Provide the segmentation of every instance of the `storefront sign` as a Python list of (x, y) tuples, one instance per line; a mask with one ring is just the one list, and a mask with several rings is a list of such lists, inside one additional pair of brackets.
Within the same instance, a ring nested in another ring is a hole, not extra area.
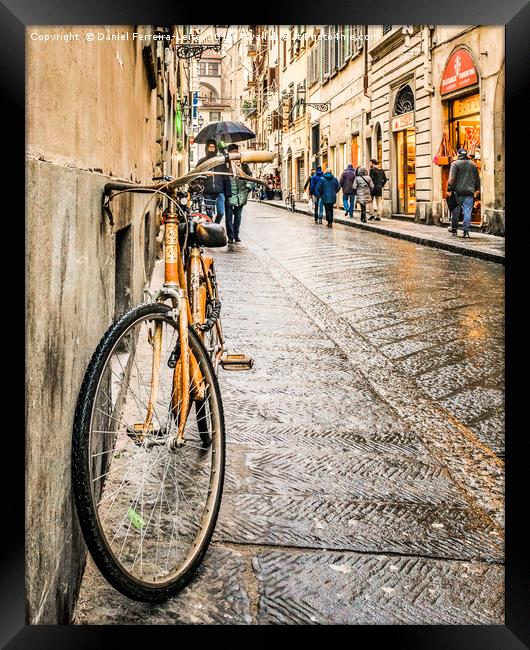
[(415, 121), (414, 118), (414, 111), (410, 111), (412, 112), (402, 114), (392, 118), (392, 131), (398, 131), (414, 126)]
[(443, 95), (472, 85), (478, 82), (478, 77), (474, 62), (468, 51), (464, 49), (458, 49), (450, 57), (445, 68), (442, 78), (440, 90), (441, 95)]

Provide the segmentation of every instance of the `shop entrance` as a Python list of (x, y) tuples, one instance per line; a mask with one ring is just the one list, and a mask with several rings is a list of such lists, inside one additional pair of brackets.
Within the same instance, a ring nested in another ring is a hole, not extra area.
[(303, 189), (305, 181), (305, 162), (303, 157), (296, 158), (296, 191), (298, 200), (301, 200), (303, 193)]
[(356, 135), (352, 135), (351, 142), (351, 162), (355, 170), (359, 165), (359, 138), (358, 134), (354, 134)]
[[(463, 148), (467, 150), (470, 157), (476, 164), (480, 175), (481, 165), (480, 142), (480, 94), (476, 91), (467, 95), (451, 99), (446, 102), (445, 111), (448, 127), (449, 141), (454, 151)], [(481, 224), (481, 205), (480, 194), (474, 204), (471, 223), (476, 224)], [(449, 173), (449, 166), (444, 166), (442, 172), (442, 192), (446, 189)]]
[(416, 189), (415, 185), (416, 177), (415, 171), (416, 163), (416, 140), (414, 127), (396, 132), (396, 139), (397, 167), (398, 189), (398, 213), (414, 216), (416, 207)]

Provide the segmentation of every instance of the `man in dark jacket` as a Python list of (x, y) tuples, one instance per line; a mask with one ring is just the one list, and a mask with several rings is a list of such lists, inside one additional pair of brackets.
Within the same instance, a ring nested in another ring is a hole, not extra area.
[(384, 186), (388, 180), (384, 171), (378, 167), (379, 162), (375, 159), (370, 159), (370, 177), (374, 185), (374, 188), (372, 192), (372, 200), (373, 210), (377, 214), (369, 216), (369, 220), (379, 220), (382, 215), (382, 191)]
[[(228, 176), (213, 175), (209, 175), (204, 182), (204, 195), (207, 213), (211, 218), (216, 210), (217, 215), (215, 219), (216, 223), (221, 223), (225, 210), (225, 199), (231, 195), (230, 180)], [(218, 155), (218, 148), (215, 139), (208, 139), (206, 142), (206, 155), (201, 158), (196, 165), (198, 165), (212, 157)], [(226, 163), (223, 163), (213, 168), (211, 172), (227, 172)]]
[(318, 165), (315, 175), (311, 177), (309, 188), (309, 192), (313, 199), (314, 207), (314, 215), (315, 223), (322, 223), (322, 219), (323, 215), (324, 207), (322, 202), (316, 194), (316, 189), (319, 183), (323, 176), (322, 168)]
[(348, 164), (347, 168), (342, 173), (339, 181), (343, 194), (343, 205), (345, 213), (345, 216), (353, 217), (353, 213), (355, 209), (356, 196), (353, 187), (356, 173), (352, 164)]
[[(316, 185), (315, 193), (319, 200), (324, 206), (326, 213), (327, 226), (332, 228), (333, 222), (333, 207), (337, 198), (337, 194), (340, 189), (340, 184), (337, 178), (333, 176), (332, 170), (327, 170), (320, 179), (317, 186)], [(321, 218), (318, 223), (321, 223)]]
[(456, 196), (457, 204), (451, 214), (451, 225), (448, 230), (454, 234), (457, 233), (460, 211), (463, 211), (463, 237), (469, 237), (469, 231), (475, 194), (480, 191), (480, 179), (477, 167), (473, 163), (469, 158), (465, 149), (459, 149), (457, 153), (459, 158), (451, 164), (447, 188), (447, 199), (452, 192)]

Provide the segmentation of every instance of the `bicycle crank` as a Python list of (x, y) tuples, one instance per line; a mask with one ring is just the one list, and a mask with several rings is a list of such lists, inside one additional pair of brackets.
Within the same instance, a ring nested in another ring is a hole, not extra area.
[(236, 371), (249, 370), (253, 367), (254, 362), (253, 358), (247, 355), (243, 354), (226, 354), (226, 353), (221, 356), (220, 361), (220, 365), (226, 370), (232, 370)]

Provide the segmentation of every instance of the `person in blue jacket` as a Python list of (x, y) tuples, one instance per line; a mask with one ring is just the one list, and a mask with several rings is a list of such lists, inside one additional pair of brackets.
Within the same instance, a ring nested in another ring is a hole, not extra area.
[(323, 207), (322, 203), (319, 198), (315, 193), (320, 180), (323, 176), (322, 168), (318, 166), (315, 174), (311, 178), (309, 186), (309, 193), (313, 200), (314, 206), (314, 215), (315, 223), (322, 223), (323, 211)]
[[(333, 176), (332, 170), (327, 170), (321, 178), (316, 188), (315, 193), (319, 198), (319, 202), (323, 204), (326, 214), (327, 226), (332, 228), (333, 222), (333, 207), (337, 199), (337, 194), (340, 189), (340, 184), (337, 178)], [(321, 218), (319, 222), (321, 223)]]

